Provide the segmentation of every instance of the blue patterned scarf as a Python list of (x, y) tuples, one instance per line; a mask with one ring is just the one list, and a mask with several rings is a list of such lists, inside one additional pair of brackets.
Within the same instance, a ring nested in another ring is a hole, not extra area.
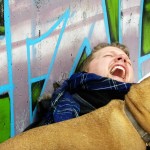
[(73, 74), (69, 79), (65, 80), (61, 86), (53, 93), (51, 103), (51, 108), (50, 112), (47, 117), (48, 124), (52, 122), (58, 122), (66, 120), (80, 116), (79, 115), (80, 109), (80, 105), (75, 101), (72, 95), (73, 94), (78, 90), (83, 89), (86, 91), (91, 90), (100, 90), (125, 91), (125, 92), (129, 91), (131, 84), (129, 83), (118, 82), (118, 81), (108, 78), (99, 76), (95, 74), (91, 73), (81, 72), (79, 73)]

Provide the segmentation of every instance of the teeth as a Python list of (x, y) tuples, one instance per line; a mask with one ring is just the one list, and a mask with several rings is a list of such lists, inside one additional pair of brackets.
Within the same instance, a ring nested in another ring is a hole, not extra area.
[(116, 66), (111, 70), (111, 74), (113, 74), (116, 69), (119, 69), (123, 71), (123, 75), (122, 76), (124, 79), (125, 75), (125, 69), (121, 66)]

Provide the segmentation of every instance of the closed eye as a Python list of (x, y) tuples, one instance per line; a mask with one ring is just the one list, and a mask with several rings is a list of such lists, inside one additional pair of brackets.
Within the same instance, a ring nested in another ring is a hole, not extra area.
[(105, 55), (103, 56), (105, 57), (113, 57), (113, 55), (109, 54)]

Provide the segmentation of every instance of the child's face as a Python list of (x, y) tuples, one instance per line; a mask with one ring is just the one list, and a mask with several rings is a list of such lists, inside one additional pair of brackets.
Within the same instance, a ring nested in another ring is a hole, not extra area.
[(90, 73), (94, 73), (101, 76), (111, 78), (118, 81), (123, 82), (125, 82), (132, 83), (134, 78), (133, 68), (130, 60), (128, 56), (120, 49), (115, 47), (109, 46), (104, 48), (103, 48), (95, 53), (95, 57), (89, 64), (88, 70), (86, 70)]

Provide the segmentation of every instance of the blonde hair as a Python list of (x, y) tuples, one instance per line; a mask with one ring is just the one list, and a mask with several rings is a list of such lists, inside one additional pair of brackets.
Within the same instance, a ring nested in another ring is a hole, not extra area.
[(129, 52), (128, 48), (124, 45), (119, 43), (112, 43), (110, 44), (106, 43), (103, 43), (99, 44), (95, 47), (94, 47), (92, 52), (81, 64), (79, 68), (79, 71), (86, 71), (88, 68), (89, 64), (95, 57), (94, 53), (95, 55), (95, 53), (103, 48), (110, 46), (119, 48), (120, 49), (124, 52), (125, 52), (125, 53), (129, 58)]

